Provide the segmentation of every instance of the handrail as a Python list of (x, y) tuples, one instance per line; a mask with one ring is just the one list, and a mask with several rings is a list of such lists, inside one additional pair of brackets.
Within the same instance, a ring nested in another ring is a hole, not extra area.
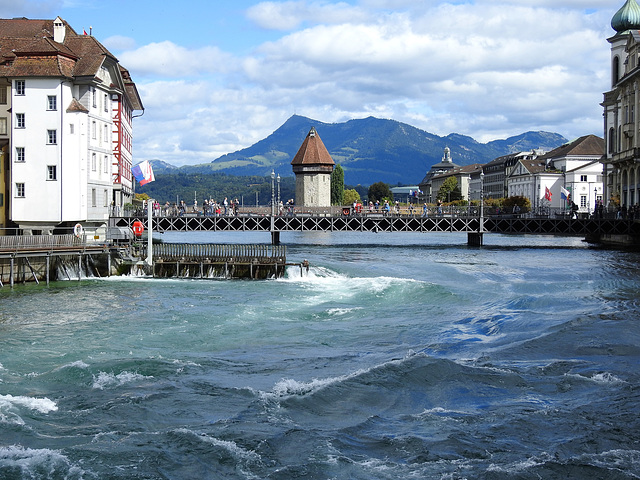
[(4, 236), (0, 235), (0, 250), (4, 251), (39, 250), (51, 250), (59, 248), (76, 248), (86, 246), (86, 235), (62, 234), (64, 235), (8, 235)]

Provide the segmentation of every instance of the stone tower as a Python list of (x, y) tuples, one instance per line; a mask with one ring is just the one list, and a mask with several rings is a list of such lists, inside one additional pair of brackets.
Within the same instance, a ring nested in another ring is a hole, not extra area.
[(335, 164), (325, 146), (316, 131), (315, 127), (312, 127), (291, 163), (296, 179), (296, 205), (311, 207), (327, 207), (331, 205), (331, 198), (330, 179)]

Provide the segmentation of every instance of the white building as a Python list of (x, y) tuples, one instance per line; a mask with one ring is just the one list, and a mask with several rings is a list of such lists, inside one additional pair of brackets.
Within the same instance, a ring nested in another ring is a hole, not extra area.
[(79, 221), (90, 231), (106, 223), (111, 205), (121, 205), (132, 198), (132, 111), (143, 109), (141, 100), (128, 73), (108, 51), (92, 36), (78, 34), (59, 16), (56, 20), (0, 19), (0, 146), (3, 156), (1, 182), (5, 201), (1, 204), (0, 228), (14, 227), (25, 233), (51, 233), (55, 229), (65, 234)]
[(605, 122), (604, 131), (607, 142), (605, 155), (603, 159), (605, 179), (605, 198), (613, 203), (619, 203), (624, 206), (631, 206), (640, 202), (640, 120), (637, 114), (640, 110), (640, 7), (635, 0), (627, 0), (611, 20), (611, 26), (617, 33), (608, 39), (611, 46), (611, 90), (605, 93), (603, 103)]
[[(604, 140), (594, 135), (587, 135), (559, 147), (535, 159), (519, 159), (507, 179), (508, 196), (522, 196), (529, 199), (534, 213), (546, 209), (557, 211), (567, 210), (573, 200), (578, 206), (580, 212), (589, 212), (594, 210), (597, 202), (601, 202), (603, 198), (602, 173), (602, 166), (600, 162), (604, 149)], [(566, 202), (561, 196), (562, 188), (570, 192), (571, 197)]]

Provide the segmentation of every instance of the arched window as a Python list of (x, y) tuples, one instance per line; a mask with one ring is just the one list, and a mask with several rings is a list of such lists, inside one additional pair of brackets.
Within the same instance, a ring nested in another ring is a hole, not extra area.
[(615, 153), (615, 130), (612, 126), (609, 130), (608, 141), (608, 152), (612, 154)]
[(612, 86), (615, 86), (620, 78), (620, 60), (618, 56), (616, 54), (612, 60)]

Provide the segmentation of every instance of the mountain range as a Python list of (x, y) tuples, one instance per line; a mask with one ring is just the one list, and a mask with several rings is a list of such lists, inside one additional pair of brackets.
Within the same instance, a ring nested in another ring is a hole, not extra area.
[(202, 174), (223, 172), (232, 175), (254, 175), (267, 176), (273, 170), (282, 177), (293, 176), (290, 163), (313, 125), (336, 164), (340, 164), (345, 171), (345, 185), (368, 185), (380, 181), (390, 184), (417, 184), (425, 175), (432, 165), (441, 161), (445, 147), (450, 147), (452, 161), (460, 166), (475, 163), (486, 163), (502, 155), (539, 148), (548, 151), (566, 143), (567, 139), (556, 133), (542, 132), (528, 132), (502, 140), (480, 143), (470, 137), (454, 133), (441, 137), (401, 122), (373, 117), (351, 120), (341, 123), (325, 123), (295, 114), (270, 135), (251, 146), (222, 156), (209, 163), (176, 167), (160, 160), (150, 160), (156, 174), (171, 173)]

